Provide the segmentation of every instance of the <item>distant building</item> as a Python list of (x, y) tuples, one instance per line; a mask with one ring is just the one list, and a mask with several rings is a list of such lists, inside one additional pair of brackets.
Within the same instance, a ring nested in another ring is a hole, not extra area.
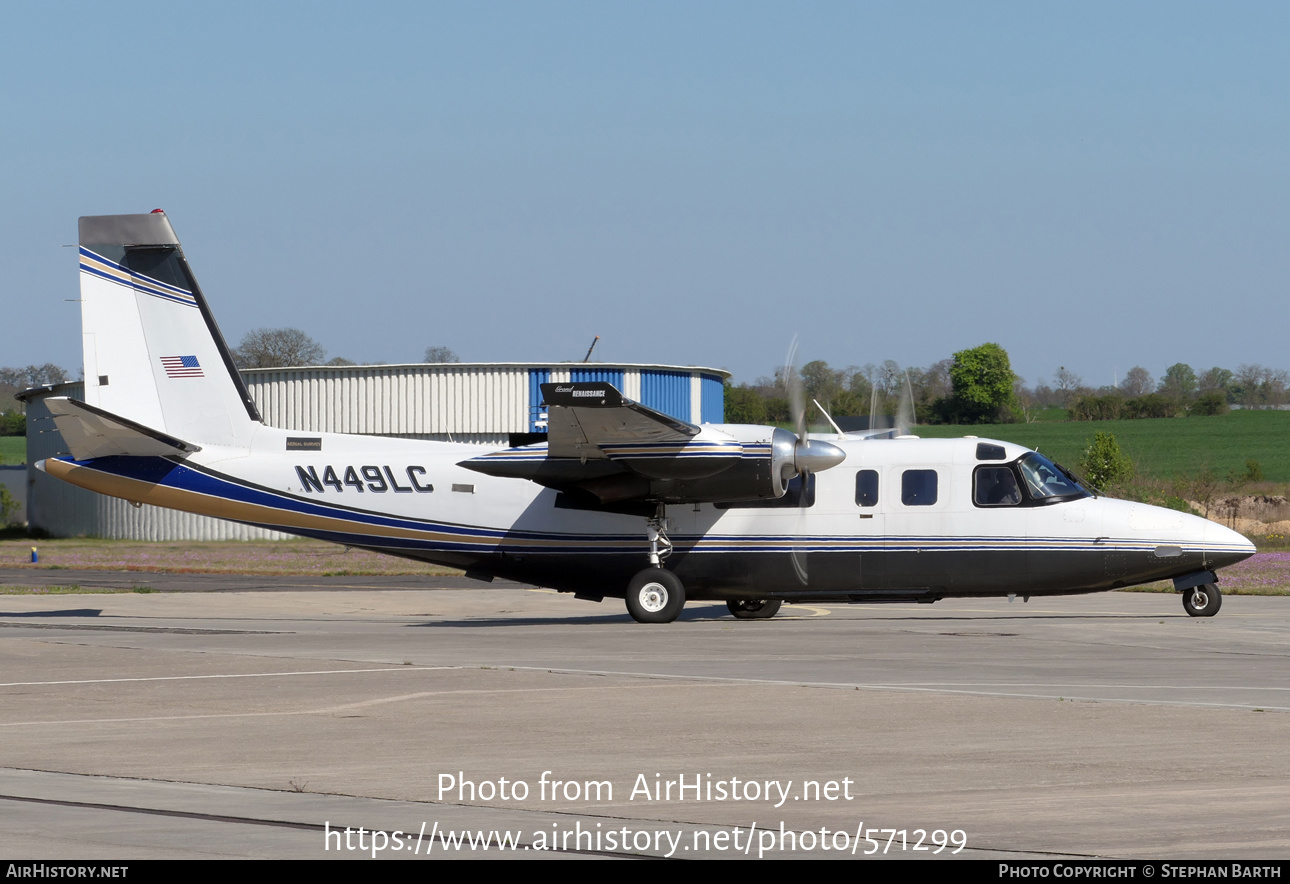
[[(630, 399), (692, 423), (719, 423), (723, 420), (725, 370), (680, 366), (594, 363), (459, 363), (367, 366), (328, 366), (247, 370), (242, 374), (266, 424), (291, 430), (378, 435), (508, 446), (513, 435), (540, 432), (546, 428), (539, 387), (544, 382), (602, 381), (614, 384)], [(35, 461), (67, 453), (43, 400), (55, 395), (83, 399), (83, 386), (78, 382), (37, 388), (20, 394), (27, 405), (27, 523), (54, 536), (91, 536), (117, 539), (182, 540), (280, 539), (288, 535), (231, 522), (102, 497), (36, 471)]]

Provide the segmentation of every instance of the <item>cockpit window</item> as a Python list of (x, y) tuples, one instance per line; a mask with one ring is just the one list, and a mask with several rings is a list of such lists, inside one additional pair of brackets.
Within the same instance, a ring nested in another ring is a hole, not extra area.
[(1010, 467), (980, 467), (975, 471), (974, 488), (974, 500), (977, 506), (1016, 506), (1022, 502), (1022, 495), (1013, 471)]
[(1089, 492), (1080, 486), (1066, 471), (1036, 452), (1031, 452), (1020, 458), (1017, 464), (1030, 496), (1037, 501), (1046, 502), (1062, 499), (1088, 496)]
[(1003, 446), (991, 443), (979, 442), (976, 448), (976, 456), (977, 460), (1005, 460), (1007, 456)]

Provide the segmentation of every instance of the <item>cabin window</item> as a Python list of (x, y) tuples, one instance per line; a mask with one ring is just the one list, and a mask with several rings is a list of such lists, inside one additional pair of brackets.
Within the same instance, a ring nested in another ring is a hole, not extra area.
[(938, 489), (937, 474), (936, 470), (906, 470), (902, 475), (902, 503), (906, 506), (930, 506), (936, 504)]
[(976, 470), (974, 477), (974, 503), (978, 506), (1014, 506), (1022, 503), (1022, 496), (1014, 473), (1010, 467), (981, 467)]
[(863, 507), (874, 507), (878, 501), (878, 472), (873, 470), (862, 470), (856, 473), (856, 505)]

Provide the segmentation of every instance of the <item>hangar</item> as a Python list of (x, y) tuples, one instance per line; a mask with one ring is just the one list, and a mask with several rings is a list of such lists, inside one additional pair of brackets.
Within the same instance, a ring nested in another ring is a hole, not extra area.
[[(605, 363), (457, 363), (360, 366), (324, 366), (243, 370), (243, 377), (267, 425), (307, 432), (352, 433), (508, 446), (514, 437), (545, 431), (539, 384), (548, 382), (599, 381), (613, 383), (629, 398), (692, 423), (719, 423), (723, 420), (726, 371), (704, 367)], [(77, 536), (149, 540), (213, 540), (284, 539), (287, 535), (217, 519), (103, 497), (52, 478), (35, 469), (36, 460), (67, 453), (43, 401), (50, 397), (84, 398), (80, 382), (35, 388), (20, 395), (27, 405), (27, 524), (54, 537)]]

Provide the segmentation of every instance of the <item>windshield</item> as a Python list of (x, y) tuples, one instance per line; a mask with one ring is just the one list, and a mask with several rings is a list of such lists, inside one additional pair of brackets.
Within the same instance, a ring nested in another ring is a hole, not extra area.
[(1036, 500), (1053, 500), (1088, 496), (1089, 492), (1078, 484), (1061, 468), (1036, 452), (1031, 452), (1018, 460), (1018, 466), (1032, 498)]

